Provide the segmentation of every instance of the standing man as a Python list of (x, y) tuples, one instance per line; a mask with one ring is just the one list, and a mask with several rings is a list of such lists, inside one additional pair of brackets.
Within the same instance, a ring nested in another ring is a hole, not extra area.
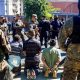
[(30, 23), (29, 24), (30, 29), (34, 29), (35, 33), (35, 38), (37, 38), (38, 33), (39, 35), (38, 30), (39, 30), (38, 27), (38, 23), (37, 18), (38, 20), (37, 14), (32, 14), (32, 18)]
[(52, 25), (51, 30), (51, 39), (55, 39), (57, 37), (58, 39), (58, 35), (60, 28), (61, 28), (60, 23), (57, 16), (55, 14), (54, 19), (51, 23), (51, 27)]
[(20, 35), (20, 36), (24, 42), (24, 37), (22, 33), (21, 32), (23, 27), (24, 29), (24, 25), (23, 22), (20, 18), (20, 15), (18, 13), (14, 19), (13, 26), (13, 36), (14, 34), (13, 39), (16, 34)]
[[(60, 33), (59, 40), (59, 44), (60, 48), (67, 51), (67, 56), (64, 66), (64, 72), (63, 79), (66, 80), (76, 80), (76, 76), (77, 78), (77, 80), (80, 80), (80, 14), (79, 12), (79, 16), (74, 16), (65, 22), (65, 23)], [(80, 0), (79, 1), (78, 5), (79, 11), (80, 13)]]
[(45, 16), (42, 16), (42, 20), (40, 21), (38, 26), (40, 30), (40, 39), (41, 45), (43, 45), (43, 41), (44, 39), (44, 44), (47, 49), (48, 35), (49, 37), (50, 27), (50, 23), (46, 18)]
[(5, 55), (9, 53), (11, 50), (10, 44), (8, 43), (7, 42), (4, 34), (2, 30), (0, 28), (0, 79), (3, 80), (13, 80), (11, 75), (10, 72), (7, 62), (5, 60)]

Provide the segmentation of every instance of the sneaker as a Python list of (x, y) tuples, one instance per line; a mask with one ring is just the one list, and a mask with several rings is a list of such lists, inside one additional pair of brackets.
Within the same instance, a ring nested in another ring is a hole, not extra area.
[(30, 76), (31, 74), (29, 69), (27, 69), (27, 79), (30, 79)]
[(33, 71), (32, 69), (31, 74), (32, 79), (36, 79), (36, 74), (34, 69)]

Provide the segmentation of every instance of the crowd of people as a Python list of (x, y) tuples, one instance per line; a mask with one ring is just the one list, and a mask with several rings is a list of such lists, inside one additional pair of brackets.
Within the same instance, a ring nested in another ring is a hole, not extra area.
[[(33, 76), (38, 73), (37, 69), (39, 69), (39, 65), (40, 61), (39, 56), (41, 53), (41, 47), (44, 45), (46, 49), (43, 50), (42, 55), (42, 60), (44, 65), (44, 69), (47, 69), (43, 71), (46, 73), (43, 75), (46, 77), (48, 77), (49, 72), (51, 71), (53, 75), (54, 78), (57, 78), (57, 67), (59, 63), (59, 56), (56, 48), (53, 47), (57, 44), (56, 43), (55, 40), (57, 39), (58, 41), (58, 36), (59, 32), (62, 27), (64, 23), (64, 21), (63, 19), (59, 19), (57, 16), (54, 16), (54, 20), (52, 17), (51, 20), (46, 19), (46, 17), (44, 16), (42, 16), (40, 21), (38, 21), (38, 18), (36, 14), (32, 14), (32, 16), (31, 21), (27, 22), (25, 22), (25, 21), (21, 19), (20, 15), (17, 14), (13, 19), (12, 21), (8, 21), (8, 18), (4, 17), (5, 16), (0, 16), (0, 79), (5, 80), (12, 80), (11, 73), (11, 72), (15, 72), (17, 69), (19, 74), (20, 74), (21, 66), (21, 59), (24, 54), (25, 58), (25, 66), (23, 67), (25, 67), (24, 71), (26, 75), (26, 72), (29, 79), (29, 70), (33, 70), (31, 72), (32, 76)], [(15, 70), (14, 66), (10, 61), (10, 57), (11, 55), (15, 55), (12, 57), (16, 56), (16, 58), (18, 57), (20, 61), (20, 63), (19, 67)], [(12, 36), (12, 41), (10, 41), (10, 36)], [(12, 68), (11, 70), (9, 66), (13, 67), (13, 70)], [(12, 33), (12, 34), (9, 33), (13, 32)], [(50, 45), (50, 47), (47, 46)], [(26, 39), (25, 37), (26, 35)], [(49, 45), (48, 43), (49, 41)], [(2, 74), (4, 75), (1, 75)]]
[[(39, 65), (40, 61), (40, 55), (42, 52), (42, 56), (41, 59), (43, 63), (43, 68), (44, 76), (47, 77), (48, 77), (49, 73), (52, 73), (52, 77), (55, 78), (57, 78), (57, 67), (59, 66), (60, 62), (60, 57), (56, 47), (55, 48), (56, 43), (56, 39), (58, 42), (59, 48), (67, 52), (64, 65), (63, 80), (80, 80), (80, 0), (79, 0), (78, 7), (79, 11), (79, 15), (73, 17), (66, 21), (65, 22), (63, 18), (61, 19), (56, 16), (55, 15), (53, 19), (51, 16), (50, 21), (48, 18), (47, 20), (45, 16), (42, 16), (40, 21), (38, 21), (38, 18), (36, 14), (32, 14), (32, 17), (30, 21), (28, 22), (21, 19), (20, 15), (17, 14), (13, 19), (12, 21), (8, 21), (8, 18), (4, 17), (5, 16), (0, 16), (0, 80), (13, 80), (12, 74), (10, 73), (15, 73), (17, 76), (17, 74), (21, 74), (21, 58), (24, 57), (25, 59), (24, 72), (28, 80), (29, 79), (35, 79), (38, 74)], [(42, 50), (42, 47), (44, 44), (45, 48), (45, 49)], [(10, 40), (10, 36), (12, 37), (12, 41)], [(10, 32), (12, 32), (11, 36), (10, 33)], [(18, 64), (17, 62), (18, 60)], [(48, 46), (49, 45), (51, 46)]]

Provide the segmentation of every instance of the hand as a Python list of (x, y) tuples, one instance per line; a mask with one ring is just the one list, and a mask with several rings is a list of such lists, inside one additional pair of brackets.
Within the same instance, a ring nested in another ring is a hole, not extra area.
[(50, 69), (52, 71), (57, 69), (57, 65), (54, 65), (54, 67)]

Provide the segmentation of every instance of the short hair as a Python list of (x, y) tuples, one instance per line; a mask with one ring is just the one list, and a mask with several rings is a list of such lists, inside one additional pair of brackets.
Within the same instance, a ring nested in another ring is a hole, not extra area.
[(19, 35), (16, 34), (14, 37), (14, 41), (19, 41), (21, 39)]
[(32, 29), (30, 29), (27, 34), (27, 35), (29, 38), (35, 36), (35, 31)]
[(50, 41), (50, 46), (55, 46), (56, 45), (56, 41), (53, 39), (51, 40)]
[(44, 15), (41, 17), (46, 18), (46, 16)]

